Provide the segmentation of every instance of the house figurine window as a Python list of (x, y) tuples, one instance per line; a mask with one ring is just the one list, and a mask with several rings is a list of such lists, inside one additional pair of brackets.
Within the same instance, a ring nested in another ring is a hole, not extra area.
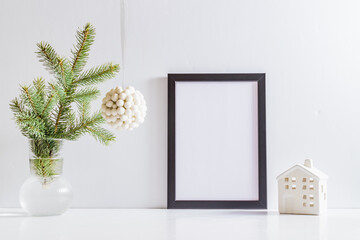
[(304, 164), (297, 164), (281, 174), (277, 177), (278, 185), (279, 213), (296, 214), (311, 214), (318, 215), (326, 211), (327, 207), (326, 190), (328, 176), (313, 167), (313, 163), (311, 159), (306, 159)]

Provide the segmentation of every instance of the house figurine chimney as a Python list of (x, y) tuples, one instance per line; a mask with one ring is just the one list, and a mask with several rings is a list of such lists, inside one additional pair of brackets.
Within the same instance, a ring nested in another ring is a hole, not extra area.
[(304, 166), (310, 168), (314, 167), (313, 166), (313, 162), (312, 159), (306, 159), (304, 162)]

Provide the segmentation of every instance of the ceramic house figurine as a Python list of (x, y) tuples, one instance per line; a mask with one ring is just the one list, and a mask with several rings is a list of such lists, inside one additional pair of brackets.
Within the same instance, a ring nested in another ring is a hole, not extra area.
[(306, 159), (303, 165), (302, 164), (298, 164), (292, 167), (277, 177), (278, 185), (278, 194), (279, 212), (289, 214), (311, 214), (318, 215), (326, 211), (327, 207), (327, 175), (316, 169), (313, 166), (312, 159)]

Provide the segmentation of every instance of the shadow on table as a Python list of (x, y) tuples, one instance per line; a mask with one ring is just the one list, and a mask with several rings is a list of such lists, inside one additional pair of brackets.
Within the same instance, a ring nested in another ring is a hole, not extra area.
[(29, 215), (27, 213), (18, 211), (4, 211), (0, 210), (0, 218), (18, 217), (28, 217)]
[(272, 212), (264, 211), (258, 211), (244, 210), (236, 211), (238, 210), (234, 210), (232, 211), (228, 211), (221, 213), (223, 214), (240, 215), (272, 215)]

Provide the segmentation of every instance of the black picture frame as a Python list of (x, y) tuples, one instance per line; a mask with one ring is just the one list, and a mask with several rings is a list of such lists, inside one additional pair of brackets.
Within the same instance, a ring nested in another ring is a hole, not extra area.
[[(266, 169), (266, 111), (265, 88), (265, 73), (248, 73), (250, 74), (237, 73), (225, 74), (222, 73), (218, 74), (168, 74), (168, 194), (167, 205), (168, 209), (267, 209), (267, 192)], [(218, 81), (223, 82), (242, 81), (240, 82), (247, 81), (256, 82), (257, 86), (257, 96), (258, 136), (258, 200), (243, 200), (239, 201), (227, 200), (224, 201), (220, 200), (176, 200), (175, 196), (176, 192), (176, 178), (175, 173), (176, 159), (176, 144), (175, 140), (176, 132), (175, 118), (176, 114), (176, 82), (185, 82), (183, 81), (206, 82)]]

